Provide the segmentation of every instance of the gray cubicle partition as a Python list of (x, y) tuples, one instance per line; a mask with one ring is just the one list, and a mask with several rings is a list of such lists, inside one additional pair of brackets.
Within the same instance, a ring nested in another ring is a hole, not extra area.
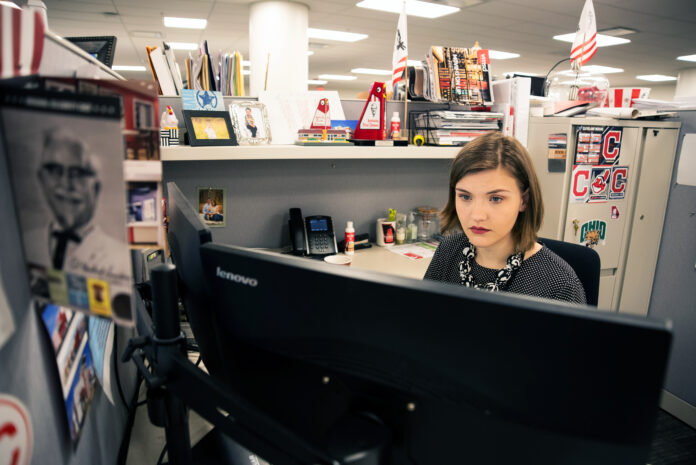
[(387, 208), (394, 208), (405, 212), (417, 206), (430, 205), (440, 208), (446, 203), (450, 159), (386, 159), (304, 160), (179, 161), (163, 163), (163, 183), (174, 181), (195, 206), (197, 189), (209, 187), (226, 189), (226, 226), (211, 228), (214, 241), (249, 247), (279, 247), (290, 244), (288, 228), (289, 208), (300, 207), (305, 216), (323, 214), (332, 216), (339, 241), (343, 236), (347, 220), (354, 220), (356, 234), (368, 232), (374, 241), (376, 231), (375, 222), (377, 218), (386, 216)]
[(684, 135), (696, 133), (696, 111), (680, 111), (677, 118), (682, 124), (679, 135), (677, 151), (661, 243), (659, 245), (659, 252), (648, 315), (673, 321), (674, 338), (666, 380), (662, 406), (679, 418), (696, 428), (696, 374), (694, 370), (696, 361), (696, 186), (678, 185), (676, 182)]

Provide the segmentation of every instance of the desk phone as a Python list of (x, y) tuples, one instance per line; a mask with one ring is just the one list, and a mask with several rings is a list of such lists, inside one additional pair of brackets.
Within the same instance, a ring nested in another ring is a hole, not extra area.
[(338, 248), (336, 242), (332, 219), (330, 216), (321, 215), (309, 216), (303, 219), (301, 209), (297, 208), (291, 208), (290, 214), (289, 226), (294, 255), (328, 255), (337, 253)]

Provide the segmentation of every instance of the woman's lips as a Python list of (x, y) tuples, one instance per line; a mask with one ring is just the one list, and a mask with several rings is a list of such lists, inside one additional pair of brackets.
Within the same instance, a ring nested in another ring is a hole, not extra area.
[(490, 231), (488, 229), (480, 227), (471, 227), (470, 229), (473, 233), (478, 234), (483, 234)]

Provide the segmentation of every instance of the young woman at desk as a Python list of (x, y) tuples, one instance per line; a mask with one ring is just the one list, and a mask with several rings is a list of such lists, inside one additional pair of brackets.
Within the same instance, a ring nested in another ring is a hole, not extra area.
[(494, 291), (504, 291), (571, 302), (582, 303), (586, 301), (583, 287), (572, 268), (562, 259), (537, 241), (537, 234), (543, 218), (543, 204), (539, 183), (528, 152), (516, 139), (493, 132), (480, 137), (469, 143), (459, 153), (451, 166), (448, 201), (441, 214), (443, 239), (436, 251), (424, 278)]

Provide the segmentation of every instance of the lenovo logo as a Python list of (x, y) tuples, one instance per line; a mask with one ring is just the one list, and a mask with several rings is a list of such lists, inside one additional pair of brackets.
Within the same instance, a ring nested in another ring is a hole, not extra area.
[(258, 285), (258, 281), (256, 279), (244, 276), (223, 270), (219, 267), (217, 267), (216, 272), (217, 277), (230, 281), (245, 285), (252, 287), (256, 287)]

